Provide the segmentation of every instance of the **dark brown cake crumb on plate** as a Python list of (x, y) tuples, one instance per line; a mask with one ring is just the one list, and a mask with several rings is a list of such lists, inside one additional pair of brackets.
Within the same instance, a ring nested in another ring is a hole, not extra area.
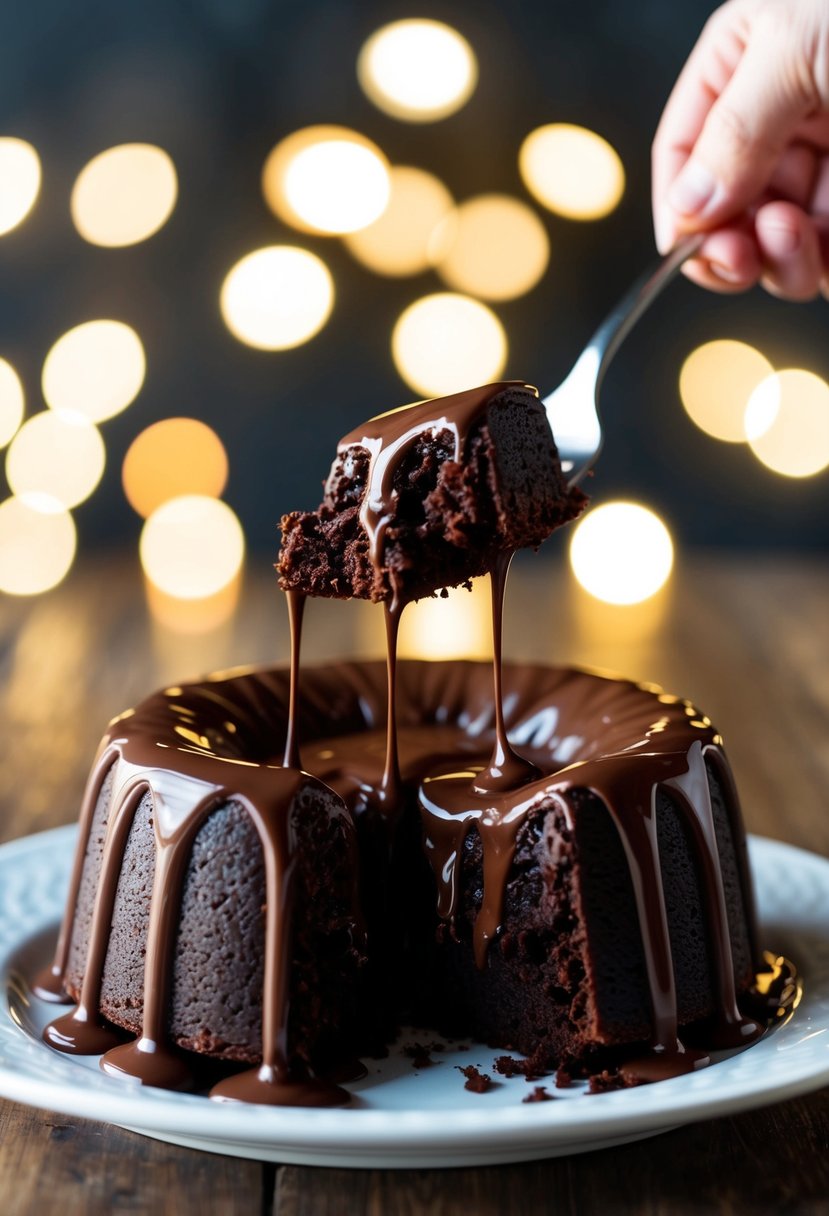
[(521, 1059), (517, 1059), (509, 1055), (502, 1055), (493, 1062), (494, 1070), (504, 1076), (509, 1078), (520, 1075), (524, 1076), (527, 1081), (535, 1080), (547, 1074), (549, 1070), (543, 1066), (543, 1061), (532, 1056)]
[(588, 1094), (598, 1094), (612, 1092), (616, 1090), (637, 1086), (638, 1081), (628, 1075), (624, 1075), (620, 1071), (604, 1069), (603, 1071), (591, 1075), (588, 1080)]
[(492, 1078), (487, 1074), (482, 1073), (473, 1065), (463, 1067), (457, 1065), (458, 1069), (466, 1078), (464, 1088), (474, 1093), (485, 1093), (492, 1087)]
[(521, 1102), (525, 1104), (550, 1101), (555, 1099), (555, 1095), (551, 1094), (544, 1086), (535, 1086), (530, 1093), (525, 1096)]

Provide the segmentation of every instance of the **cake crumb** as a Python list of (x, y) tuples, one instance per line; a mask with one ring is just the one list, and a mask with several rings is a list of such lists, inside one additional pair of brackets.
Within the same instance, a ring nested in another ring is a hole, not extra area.
[(590, 1076), (588, 1082), (588, 1094), (599, 1094), (632, 1087), (638, 1084), (636, 1080), (616, 1070), (606, 1069)]
[(521, 1075), (528, 1081), (536, 1080), (545, 1075), (549, 1070), (543, 1067), (535, 1056), (522, 1059), (517, 1059), (509, 1055), (502, 1055), (493, 1062), (493, 1067), (495, 1071), (508, 1078)]
[(492, 1078), (487, 1074), (482, 1073), (473, 1065), (463, 1067), (456, 1066), (466, 1079), (463, 1087), (473, 1093), (485, 1093), (492, 1087)]
[(555, 1086), (558, 1088), (570, 1088), (573, 1084), (573, 1077), (569, 1070), (564, 1067), (559, 1067), (555, 1074)]
[(555, 1095), (551, 1094), (544, 1086), (535, 1086), (530, 1093), (525, 1096), (522, 1100), (524, 1104), (548, 1101), (555, 1099)]

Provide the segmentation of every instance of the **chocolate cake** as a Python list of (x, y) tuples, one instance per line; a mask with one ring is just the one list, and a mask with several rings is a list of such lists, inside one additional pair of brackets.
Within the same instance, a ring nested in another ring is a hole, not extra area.
[(554, 529), (579, 514), (586, 500), (580, 491), (566, 484), (543, 406), (535, 389), (520, 382), (504, 382), (402, 407), (368, 421), (341, 440), (325, 486), (324, 500), (315, 512), (293, 512), (282, 519), (283, 544), (277, 569), (283, 589), (321, 596), (408, 601), (463, 583), (490, 570), (498, 553), (539, 546)]
[[(496, 732), (490, 669), (484, 662), (401, 662), (399, 838), (423, 835), (424, 846), (410, 853), (406, 882), (420, 897), (385, 904), (393, 919), (386, 936), (417, 980), (412, 987), (364, 985), (368, 944), (354, 899), (356, 881), (368, 903), (388, 888), (377, 849), (355, 858), (351, 808), (381, 780), (385, 753), (385, 668), (376, 661), (304, 669), (298, 719), (306, 766), (317, 778), (280, 768), (270, 750), (286, 733), (291, 679), (282, 669), (227, 675), (157, 693), (108, 730), (86, 794), (76, 872), (50, 986), (82, 1004), (47, 1030), (47, 1041), (63, 1050), (105, 1052), (104, 1065), (160, 1084), (184, 1084), (193, 1070), (191, 1052), (256, 1065), (265, 1057), (281, 1088), (257, 1069), (223, 1081), (217, 1095), (292, 1102), (345, 1100), (330, 1083), (309, 1080), (363, 1050), (379, 992), (385, 992), (392, 1021), (419, 995), (418, 1014), (443, 1032), (465, 1032), (547, 1063), (602, 1064), (624, 1052), (642, 1077), (700, 1062), (691, 1049), (676, 1056), (676, 1037), (708, 1047), (749, 1038), (755, 1030), (734, 1007), (753, 982), (756, 947), (739, 809), (720, 738), (706, 718), (687, 702), (635, 684), (569, 669), (507, 665), (503, 674), (509, 736), (545, 775), (510, 796), (509, 814), (488, 817), (468, 794), (468, 776), (485, 765)], [(446, 817), (439, 771), (464, 766), (468, 803), (479, 813)], [(173, 812), (179, 831), (177, 865), (159, 864), (159, 854)], [(263, 909), (286, 908), (286, 874), (293, 894), (290, 916), (267, 918)], [(111, 1023), (137, 1036), (142, 1049), (120, 1045)], [(280, 973), (289, 994), (264, 1007)], [(294, 827), (279, 845), (265, 823)], [(651, 845), (636, 832), (653, 811)], [(419, 925), (405, 919), (415, 907)]]
[[(358, 1054), (408, 1017), (448, 1034), (468, 1034), (528, 1056), (534, 1070), (556, 1067), (632, 1083), (680, 1074), (707, 1062), (708, 1048), (749, 1044), (763, 1028), (743, 1011), (759, 962), (740, 810), (719, 734), (695, 707), (656, 688), (568, 669), (501, 665), (501, 618), (509, 563), (516, 547), (537, 545), (584, 506), (584, 497), (564, 479), (542, 405), (528, 386), (509, 382), (403, 408), (369, 421), (341, 441), (319, 511), (285, 517), (279, 568), (293, 627), (290, 672), (259, 669), (162, 691), (113, 722), (101, 746), (85, 798), (74, 876), (54, 964), (36, 990), (78, 1006), (46, 1027), (45, 1039), (61, 1051), (103, 1052), (102, 1067), (158, 1085), (188, 1084), (194, 1058), (212, 1057), (253, 1067), (217, 1082), (210, 1096), (278, 1104), (333, 1104), (349, 1100), (339, 1085)], [(397, 628), (407, 602), (485, 573), (492, 579), (494, 663), (396, 663)], [(386, 623), (387, 663), (341, 663), (299, 672), (304, 598), (316, 594), (381, 600)], [(138, 1038), (122, 1043), (114, 1026)]]

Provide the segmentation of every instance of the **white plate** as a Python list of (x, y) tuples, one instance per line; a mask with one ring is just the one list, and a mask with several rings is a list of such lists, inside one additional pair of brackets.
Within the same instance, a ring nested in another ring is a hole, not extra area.
[(769, 840), (752, 838), (749, 849), (757, 889), (763, 944), (792, 958), (802, 975), (805, 995), (793, 1015), (754, 1046), (691, 1075), (625, 1091), (586, 1096), (583, 1087), (557, 1091), (549, 1077), (542, 1081), (557, 1100), (524, 1105), (530, 1086), (523, 1078), (503, 1079), (486, 1095), (469, 1094), (455, 1065), (475, 1064), (491, 1074), (496, 1050), (473, 1044), (465, 1051), (433, 1053), (434, 1065), (419, 1072), (398, 1048), (385, 1061), (368, 1061), (369, 1077), (349, 1087), (355, 1100), (347, 1109), (315, 1110), (218, 1104), (199, 1096), (176, 1094), (105, 1076), (94, 1059), (57, 1054), (41, 1042), (39, 1033), (56, 1008), (30, 998), (21, 979), (46, 958), (64, 900), (76, 828), (63, 828), (3, 845), (0, 856), (0, 1096), (65, 1113), (109, 1121), (160, 1139), (193, 1147), (276, 1162), (349, 1167), (418, 1168), (503, 1163), (586, 1151), (654, 1134), (688, 1122), (732, 1113), (815, 1090), (829, 1080), (829, 860)]

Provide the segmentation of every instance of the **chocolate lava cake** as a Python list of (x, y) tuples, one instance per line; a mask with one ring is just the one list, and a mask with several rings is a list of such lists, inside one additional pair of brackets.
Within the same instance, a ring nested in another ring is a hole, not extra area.
[(315, 512), (293, 512), (282, 519), (283, 544), (277, 569), (282, 587), (311, 595), (384, 601), (395, 597), (411, 600), (463, 583), (491, 570), (496, 553), (540, 545), (554, 529), (578, 515), (586, 501), (580, 490), (566, 486), (545, 412), (536, 390), (520, 382), (505, 382), (403, 407), (368, 421), (341, 440), (325, 486), (323, 502)]
[[(537, 546), (584, 507), (584, 496), (565, 480), (539, 397), (523, 383), (505, 383), (407, 407), (371, 420), (341, 440), (319, 511), (286, 516), (278, 571), (292, 611), (291, 671), (255, 670), (166, 689), (114, 720), (102, 742), (86, 794), (72, 885), (54, 963), (35, 991), (78, 1006), (49, 1024), (43, 1037), (60, 1051), (103, 1054), (103, 1069), (172, 1088), (192, 1082), (192, 1059), (216, 1058), (249, 1068), (216, 1083), (211, 1097), (283, 1105), (344, 1104), (354, 1057), (390, 1035), (404, 1017), (528, 1055), (534, 1073), (562, 1064), (571, 1073), (617, 1071), (626, 1084), (676, 1075), (706, 1063), (708, 1048), (751, 1043), (763, 1028), (743, 1012), (759, 964), (744, 834), (736, 795), (719, 734), (696, 707), (658, 689), (565, 668), (501, 664), (501, 615), (509, 561), (516, 547)], [(492, 579), (494, 664), (396, 662), (396, 630), (407, 602), (484, 573)], [(388, 662), (355, 662), (299, 670), (301, 611), (307, 595), (354, 596), (383, 602)]]
[[(452, 866), (435, 857), (434, 818), (418, 808), (418, 789), (435, 769), (482, 763), (494, 737), (491, 672), (487, 663), (406, 661), (400, 664), (400, 754), (404, 835), (425, 842), (411, 854), (407, 884), (419, 887), (418, 899), (390, 904), (395, 921), (386, 935), (415, 976), (407, 997), (420, 994), (418, 1013), (444, 1032), (464, 1033), (535, 1057), (538, 1066), (603, 1067), (625, 1049), (645, 1053), (656, 1024), (629, 838), (618, 826), (642, 811), (635, 799), (653, 793), (658, 839), (658, 885), (662, 890), (675, 985), (674, 1014), (681, 1038), (690, 1025), (709, 1047), (723, 1032), (722, 979), (711, 911), (719, 887), (724, 900), (732, 975), (738, 996), (752, 985), (756, 956), (750, 887), (739, 808), (719, 736), (698, 709), (657, 689), (569, 669), (508, 665), (503, 673), (510, 736), (549, 775), (525, 790), (525, 806), (514, 821), (513, 855), (503, 878), (484, 859), (498, 828), (471, 823)], [(145, 1020), (147, 990), (164, 982), (147, 956), (148, 925), (166, 896), (177, 910), (165, 928), (168, 972), (162, 1038), (190, 1052), (258, 1065), (262, 1059), (264, 970), (270, 949), (290, 973), (285, 1029), (287, 1056), (299, 1077), (364, 1049), (378, 989), (361, 984), (368, 952), (357, 898), (384, 888), (384, 874), (354, 853), (355, 834), (346, 809), (360, 787), (378, 780), (384, 749), (385, 668), (380, 661), (304, 669), (299, 724), (309, 776), (275, 793), (269, 749), (287, 730), (289, 679), (285, 670), (259, 670), (159, 692), (109, 728), (90, 782), (82, 820), (76, 873), (53, 977), (77, 1001), (85, 976), (96, 1004), (89, 1011), (95, 1052), (113, 1046), (108, 1022), (151, 1039)], [(287, 806), (295, 828), (292, 921), (268, 945), (265, 908), (271, 904), (261, 825), (269, 807)], [(178, 892), (158, 880), (159, 820), (151, 809), (169, 800), (189, 829)], [(696, 798), (711, 805), (718, 860), (716, 873), (707, 872), (683, 790), (683, 769), (697, 773)], [(502, 900), (502, 911), (479, 969), (473, 940), (486, 902)], [(106, 856), (116, 885), (111, 917), (95, 903)], [(619, 765), (640, 769), (640, 780), (619, 782)], [(126, 807), (132, 822), (118, 834), (112, 826)], [(89, 955), (97, 917), (100, 957)], [(386, 1011), (392, 1019), (409, 1012), (399, 1007)], [(386, 1000), (406, 1000), (399, 987)]]

